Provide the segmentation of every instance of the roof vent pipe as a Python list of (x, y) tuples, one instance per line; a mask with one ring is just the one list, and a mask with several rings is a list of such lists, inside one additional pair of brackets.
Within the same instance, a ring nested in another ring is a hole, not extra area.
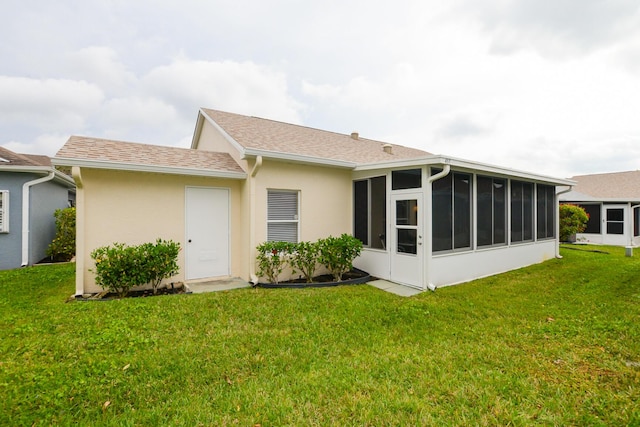
[(392, 148), (393, 148), (391, 144), (384, 144), (382, 147), (384, 152), (388, 154), (393, 154), (392, 152)]
[(359, 136), (358, 132), (352, 132), (351, 134), (351, 138), (355, 140), (359, 140)]

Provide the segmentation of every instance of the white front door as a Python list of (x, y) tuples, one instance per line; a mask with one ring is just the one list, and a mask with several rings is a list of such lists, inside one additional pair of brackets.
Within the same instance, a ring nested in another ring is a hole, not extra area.
[(423, 256), (422, 193), (391, 195), (391, 235), (389, 240), (391, 259), (391, 281), (423, 289), (423, 267), (424, 261)]
[(186, 275), (187, 280), (229, 275), (229, 189), (186, 187), (186, 224), (185, 253)]

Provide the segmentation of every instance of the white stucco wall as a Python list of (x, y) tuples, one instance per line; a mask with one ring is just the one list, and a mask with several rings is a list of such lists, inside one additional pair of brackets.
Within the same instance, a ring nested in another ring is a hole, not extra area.
[(525, 243), (508, 246), (477, 250), (472, 252), (444, 254), (440, 255), (434, 255), (431, 265), (432, 270), (430, 276), (432, 282), (436, 287), (457, 284), (535, 264), (551, 259), (555, 257), (556, 240), (545, 240), (534, 243)]

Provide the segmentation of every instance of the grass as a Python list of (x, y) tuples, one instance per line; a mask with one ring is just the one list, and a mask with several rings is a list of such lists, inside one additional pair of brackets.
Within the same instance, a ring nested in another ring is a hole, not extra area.
[(0, 272), (0, 425), (238, 425), (242, 426), (329, 425), (640, 425), (640, 255), (624, 257), (624, 248), (598, 247), (608, 253), (562, 249), (563, 259), (405, 299), (365, 285), (315, 289), (248, 289), (197, 295), (177, 295), (107, 301), (65, 302), (74, 289), (73, 265), (55, 265)]

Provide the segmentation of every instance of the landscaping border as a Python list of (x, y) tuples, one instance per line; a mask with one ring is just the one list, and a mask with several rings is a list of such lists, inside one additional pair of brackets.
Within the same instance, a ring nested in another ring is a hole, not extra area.
[(364, 276), (351, 279), (339, 281), (340, 282), (314, 282), (310, 283), (298, 282), (265, 283), (257, 283), (254, 287), (271, 288), (298, 288), (321, 287), (331, 287), (343, 285), (363, 284), (372, 280), (370, 274), (362, 270), (355, 268), (350, 271), (362, 274)]

